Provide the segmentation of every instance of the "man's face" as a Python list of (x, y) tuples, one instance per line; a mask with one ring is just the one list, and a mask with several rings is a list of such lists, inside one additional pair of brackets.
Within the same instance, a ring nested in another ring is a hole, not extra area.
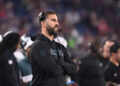
[(107, 41), (106, 42), (103, 47), (103, 56), (105, 57), (109, 57), (110, 55), (110, 48), (114, 43), (115, 42)]
[(117, 54), (119, 62), (120, 62), (120, 49), (118, 49)]
[(52, 15), (48, 15), (45, 21), (46, 23), (46, 29), (49, 35), (56, 35), (58, 31), (59, 27), (59, 25), (58, 18), (56, 14), (50, 14)]

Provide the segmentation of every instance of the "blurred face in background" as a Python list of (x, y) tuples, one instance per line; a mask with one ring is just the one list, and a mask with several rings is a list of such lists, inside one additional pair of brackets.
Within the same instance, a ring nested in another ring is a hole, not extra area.
[(103, 47), (103, 57), (105, 58), (109, 58), (110, 56), (110, 47), (115, 43), (111, 41), (106, 41)]
[(120, 49), (118, 49), (117, 54), (119, 62), (120, 62)]

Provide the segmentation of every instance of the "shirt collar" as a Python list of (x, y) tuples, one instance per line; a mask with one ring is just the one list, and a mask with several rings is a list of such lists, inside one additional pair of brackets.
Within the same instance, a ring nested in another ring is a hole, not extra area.
[(42, 40), (46, 41), (50, 43), (53, 43), (54, 41), (55, 40), (52, 41), (43, 34), (40, 34), (37, 38), (37, 40)]

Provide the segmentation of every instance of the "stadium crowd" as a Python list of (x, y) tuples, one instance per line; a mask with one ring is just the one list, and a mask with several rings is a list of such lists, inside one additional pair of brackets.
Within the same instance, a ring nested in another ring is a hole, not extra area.
[[(2, 43), (2, 38), (4, 38), (4, 34), (8, 31), (12, 31), (17, 32), (20, 34), (21, 38), (21, 48), (16, 51), (15, 54), (16, 58), (17, 58), (20, 69), (22, 71), (22, 76), (24, 76), (29, 75), (26, 77), (22, 77), (23, 82), (24, 81), (24, 85), (26, 85), (25, 82), (26, 83), (30, 86), (32, 78), (32, 72), (30, 67), (30, 63), (27, 57), (29, 57), (29, 49), (26, 48), (28, 48), (32, 45), (33, 41), (31, 41), (29, 36), (34, 36), (40, 33), (41, 32), (38, 18), (39, 18), (38, 14), (43, 11), (48, 10), (54, 10), (57, 14), (59, 18), (61, 33), (60, 35), (66, 39), (65, 44), (67, 41), (67, 48), (71, 55), (72, 59), (77, 65), (78, 62), (79, 77), (85, 77), (80, 74), (86, 75), (84, 74), (83, 74), (85, 66), (83, 66), (81, 62), (82, 62), (86, 65), (86, 61), (84, 63), (84, 58), (89, 57), (91, 57), (91, 55), (86, 56), (89, 52), (89, 47), (96, 55), (96, 52), (94, 52), (94, 48), (91, 48), (91, 44), (92, 42), (95, 46), (94, 42), (99, 42), (99, 49), (97, 47), (97, 54), (100, 50), (100, 55), (97, 56), (100, 57), (107, 57), (103, 55), (103, 50), (107, 51), (109, 54), (106, 61), (106, 58), (99, 59), (99, 62), (95, 62), (98, 60), (85, 59), (85, 60), (91, 60), (89, 61), (95, 63), (95, 65), (101, 65), (101, 67), (107, 71), (104, 76), (107, 77), (108, 82), (109, 80), (113, 81), (114, 82), (109, 82), (107, 84), (108, 86), (112, 86), (108, 84), (113, 84), (113, 86), (118, 86), (115, 84), (120, 84), (120, 80), (117, 82), (114, 81), (109, 78), (115, 77), (120, 75), (116, 73), (114, 75), (109, 77), (107, 69), (108, 71), (112, 67), (110, 63), (106, 69), (106, 66), (109, 62), (109, 60), (113, 61), (113, 59), (108, 59), (111, 57), (116, 57), (112, 54), (117, 54), (116, 50), (119, 50), (119, 45), (118, 45), (120, 38), (119, 36), (120, 32), (120, 0), (50, 0), (0, 0), (0, 40)], [(76, 82), (74, 85), (80, 81), (76, 79), (77, 75), (72, 77), (71, 76), (71, 80), (68, 75), (67, 78), (68, 84), (70, 84)], [(88, 70), (88, 72), (90, 71), (94, 71), (93, 65), (92, 64), (91, 69), (93, 68), (93, 70)], [(96, 68), (100, 71), (102, 70), (101, 69), (97, 67), (94, 68)], [(93, 84), (89, 85), (89, 86), (97, 86)], [(108, 41), (113, 43), (107, 43)], [(109, 47), (108, 51), (106, 49)], [(24, 68), (25, 64), (27, 66)], [(75, 82), (72, 82), (72, 78), (73, 80)], [(84, 86), (88, 86), (88, 85), (82, 85)], [(118, 68), (114, 69), (116, 71), (117, 69)], [(97, 73), (101, 74), (102, 77), (102, 73)], [(88, 73), (88, 75), (90, 74), (92, 73)], [(83, 67), (83, 70), (79, 70), (82, 69)], [(68, 82), (71, 81), (71, 83)]]

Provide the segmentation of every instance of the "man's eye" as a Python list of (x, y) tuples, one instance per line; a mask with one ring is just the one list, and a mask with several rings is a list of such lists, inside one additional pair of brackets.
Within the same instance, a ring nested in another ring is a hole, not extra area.
[(56, 19), (52, 19), (52, 21), (56, 21)]

